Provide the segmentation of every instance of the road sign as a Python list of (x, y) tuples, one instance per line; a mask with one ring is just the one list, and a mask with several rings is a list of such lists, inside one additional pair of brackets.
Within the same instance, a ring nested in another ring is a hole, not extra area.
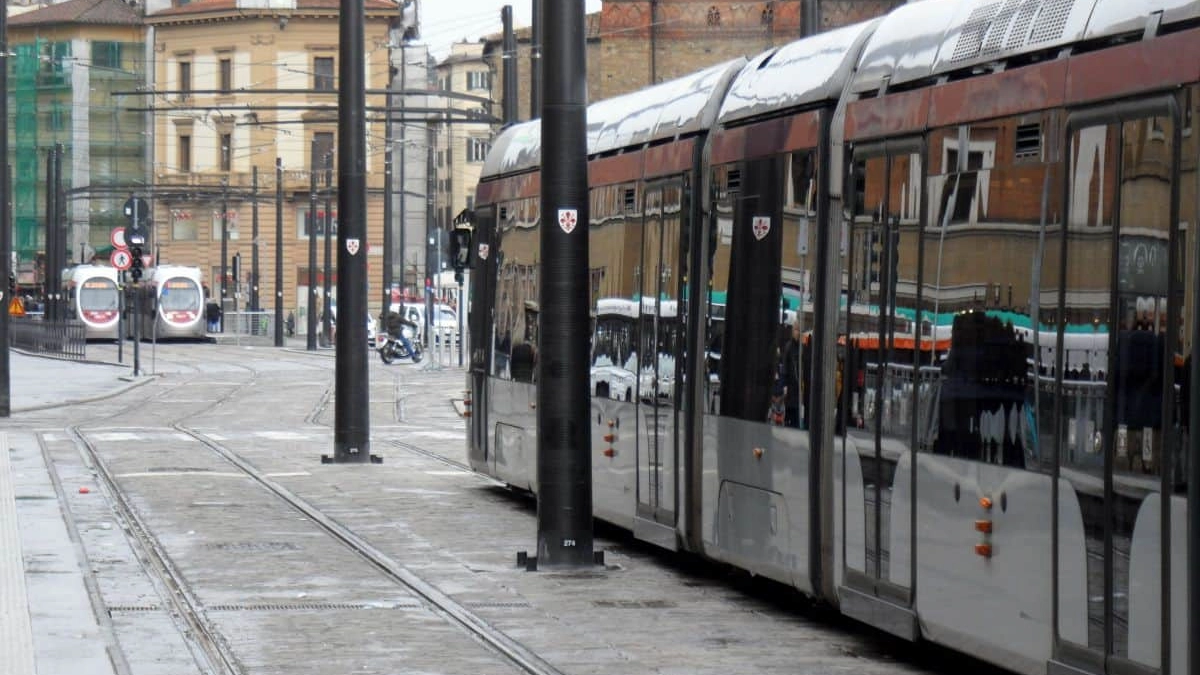
[(8, 309), (10, 316), (21, 317), (25, 315), (25, 311), (23, 303), (19, 296), (13, 296), (9, 303)]
[(124, 204), (124, 215), (132, 222), (143, 222), (150, 217), (150, 212), (148, 204), (144, 199), (132, 195)]
[(132, 263), (132, 257), (130, 253), (127, 249), (115, 249), (110, 256), (110, 261), (113, 266), (119, 270), (128, 270)]
[(126, 248), (127, 246), (125, 236), (125, 227), (117, 227), (112, 230), (110, 234), (110, 241), (113, 247), (118, 248)]

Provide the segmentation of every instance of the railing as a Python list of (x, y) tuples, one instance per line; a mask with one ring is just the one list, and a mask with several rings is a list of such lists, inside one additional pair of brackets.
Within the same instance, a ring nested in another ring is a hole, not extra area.
[(15, 348), (41, 354), (50, 354), (64, 358), (81, 361), (85, 359), (86, 339), (86, 325), (78, 320), (47, 321), (40, 318), (12, 317), (10, 325), (10, 345)]
[(225, 311), (222, 320), (223, 335), (222, 340), (226, 342), (232, 339), (236, 344), (273, 344), (274, 336), (274, 312), (262, 311)]

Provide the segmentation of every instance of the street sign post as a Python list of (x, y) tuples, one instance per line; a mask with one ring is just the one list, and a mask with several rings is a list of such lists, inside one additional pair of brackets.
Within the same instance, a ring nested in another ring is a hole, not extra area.
[(118, 248), (113, 251), (110, 257), (110, 261), (113, 267), (123, 271), (130, 269), (132, 262), (132, 256), (128, 249)]
[(130, 245), (139, 246), (146, 243), (146, 233), (150, 212), (149, 206), (145, 200), (136, 196), (131, 196), (125, 203), (123, 209), (129, 224), (127, 235), (127, 239)]

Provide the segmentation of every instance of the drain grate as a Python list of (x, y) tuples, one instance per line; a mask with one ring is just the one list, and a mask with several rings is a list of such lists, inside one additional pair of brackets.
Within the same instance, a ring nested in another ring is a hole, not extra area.
[(272, 611), (276, 612), (297, 611), (340, 611), (414, 609), (422, 608), (421, 604), (414, 602), (391, 603), (387, 604), (322, 602), (311, 602), (309, 603), (267, 603), (245, 604), (220, 604), (207, 606), (206, 610), (210, 612), (249, 612)]
[(677, 605), (672, 601), (660, 599), (653, 599), (651, 600), (597, 600), (592, 602), (594, 606), (600, 608), (643, 609), (658, 609), (673, 608)]
[(267, 552), (290, 551), (297, 551), (302, 550), (300, 546), (291, 542), (227, 542), (207, 544), (207, 548), (221, 551), (234, 552)]
[(126, 613), (153, 612), (160, 611), (161, 607), (154, 605), (114, 605), (107, 608), (108, 613), (110, 617), (117, 613)]
[(494, 602), (484, 601), (478, 602), (469, 602), (463, 603), (466, 607), (474, 609), (527, 609), (533, 607), (529, 602), (521, 601), (496, 601)]

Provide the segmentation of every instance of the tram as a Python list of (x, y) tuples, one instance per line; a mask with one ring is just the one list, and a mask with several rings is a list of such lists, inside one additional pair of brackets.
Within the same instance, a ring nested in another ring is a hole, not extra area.
[[(881, 18), (814, 36), (588, 107), (589, 239), (594, 352), (611, 371), (653, 330), (673, 330), (671, 377), (629, 377), (593, 383), (590, 421), (594, 513), (648, 542), (723, 562), (795, 587), (857, 619), (909, 640), (929, 640), (1023, 673), (1185, 673), (1189, 655), (1186, 618), (1188, 458), (1200, 457), (1192, 434), (1198, 325), (1200, 112), (1200, 3), (1195, 0), (926, 0), (902, 5)], [(515, 378), (501, 365), (521, 340), (536, 355), (536, 331), (508, 330), (522, 303), (538, 298), (540, 121), (506, 128), (492, 145), (476, 195), (471, 317), (469, 459), (475, 470), (536, 492), (536, 378)], [(803, 306), (803, 413), (792, 427), (771, 421), (791, 321)], [(610, 298), (631, 300), (614, 312)]]
[(197, 267), (176, 265), (162, 265), (145, 270), (142, 282), (138, 316), (140, 339), (188, 339), (201, 340), (206, 338), (206, 326), (204, 312), (206, 299), (201, 270)]
[(85, 327), (87, 340), (116, 340), (119, 334), (120, 290), (118, 284), (118, 271), (113, 267), (85, 264), (69, 267), (63, 274), (63, 292), (72, 318), (81, 321)]

